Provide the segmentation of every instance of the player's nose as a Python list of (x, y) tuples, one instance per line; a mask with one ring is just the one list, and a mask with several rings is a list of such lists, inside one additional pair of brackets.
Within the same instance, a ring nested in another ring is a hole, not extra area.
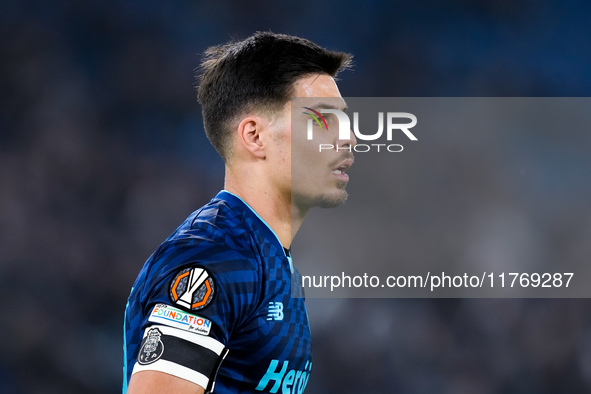
[(344, 139), (338, 139), (337, 144), (340, 148), (348, 148), (352, 151), (356, 144), (357, 144), (357, 140), (355, 135), (353, 131), (349, 129), (349, 134), (348, 138)]

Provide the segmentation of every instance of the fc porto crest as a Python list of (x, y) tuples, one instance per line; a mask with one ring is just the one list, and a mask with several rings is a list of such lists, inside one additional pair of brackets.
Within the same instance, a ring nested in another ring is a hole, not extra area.
[(178, 272), (171, 281), (170, 288), (170, 297), (173, 302), (179, 306), (192, 310), (199, 310), (205, 308), (212, 300), (215, 293), (215, 285), (212, 277), (206, 269), (193, 267), (184, 269)]
[(139, 352), (137, 360), (140, 365), (145, 365), (150, 364), (157, 361), (162, 355), (164, 350), (164, 346), (161, 340), (161, 336), (162, 334), (159, 329), (155, 328), (151, 328), (148, 332), (144, 338)]

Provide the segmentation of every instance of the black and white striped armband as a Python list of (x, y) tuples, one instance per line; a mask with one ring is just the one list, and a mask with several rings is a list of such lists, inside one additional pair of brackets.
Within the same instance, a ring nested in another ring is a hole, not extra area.
[(206, 393), (212, 391), (217, 371), (227, 352), (223, 344), (210, 337), (167, 326), (154, 325), (146, 328), (132, 374), (142, 371), (160, 371), (192, 382), (204, 388)]

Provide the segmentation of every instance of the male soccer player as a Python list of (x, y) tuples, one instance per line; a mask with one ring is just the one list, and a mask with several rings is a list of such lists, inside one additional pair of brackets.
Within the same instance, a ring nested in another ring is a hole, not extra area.
[[(302, 124), (308, 119), (301, 108), (291, 108), (291, 97), (310, 97), (310, 109), (326, 107), (344, 109), (345, 105), (333, 77), (350, 63), (350, 55), (324, 49), (306, 39), (271, 33), (258, 33), (244, 40), (210, 48), (203, 63), (198, 90), (207, 136), (225, 161), (225, 189), (206, 205), (192, 214), (154, 253), (144, 265), (131, 291), (125, 317), (125, 359), (123, 392), (131, 393), (203, 393), (214, 391), (218, 393), (302, 393), (312, 368), (309, 325), (303, 299), (291, 296), (293, 268), (289, 250), (292, 239), (310, 208), (337, 206), (345, 201), (348, 176), (345, 172), (352, 164), (351, 149), (356, 140), (338, 140), (338, 126), (316, 132), (315, 142), (291, 136), (291, 111)], [(329, 143), (341, 149), (318, 152), (318, 143)]]

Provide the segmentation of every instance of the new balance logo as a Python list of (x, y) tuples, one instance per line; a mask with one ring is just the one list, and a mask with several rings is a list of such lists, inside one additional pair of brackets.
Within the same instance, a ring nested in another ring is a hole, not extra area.
[(268, 320), (282, 321), (284, 317), (283, 308), (283, 303), (281, 302), (269, 302), (267, 320), (270, 321)]

